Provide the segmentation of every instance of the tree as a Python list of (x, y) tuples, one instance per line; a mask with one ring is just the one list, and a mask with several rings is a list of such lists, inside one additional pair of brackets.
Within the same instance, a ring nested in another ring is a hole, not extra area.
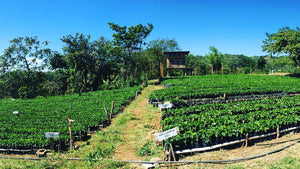
[(294, 61), (295, 66), (299, 66), (300, 64), (300, 31), (299, 27), (296, 27), (296, 29), (291, 29), (288, 27), (284, 27), (280, 29), (279, 29), (277, 33), (272, 34), (266, 33), (267, 39), (263, 41), (264, 45), (262, 47), (263, 51), (269, 52), (272, 57), (272, 54), (280, 54), (284, 53), (289, 55), (290, 59)]
[(19, 70), (26, 71), (26, 75), (25, 77), (23, 89), (28, 93), (28, 97), (36, 97), (36, 81), (38, 81), (39, 76), (36, 76), (36, 71), (40, 71), (44, 69), (47, 63), (48, 58), (51, 54), (51, 50), (44, 47), (48, 45), (49, 41), (40, 42), (35, 35), (35, 37), (19, 37), (14, 39), (10, 41), (11, 45), (6, 49), (5, 49), (4, 53), (1, 57), (1, 67), (3, 72), (9, 72), (15, 70)]
[(186, 58), (186, 67), (193, 68), (194, 71), (195, 69), (195, 75), (203, 75), (208, 73), (207, 68), (207, 63), (204, 57), (202, 56), (197, 55), (195, 56), (191, 54), (188, 54)]
[(258, 60), (257, 63), (257, 68), (261, 70), (263, 70), (265, 67), (267, 62), (266, 62), (265, 58), (261, 56)]
[[(115, 46), (122, 48), (124, 53), (123, 58), (123, 65), (126, 71), (127, 76), (129, 78), (131, 74), (133, 79), (130, 81), (134, 82), (137, 77), (139, 71), (137, 70), (138, 68), (139, 62), (139, 58), (141, 55), (142, 45), (146, 45), (145, 44), (144, 40), (148, 37), (151, 32), (153, 28), (152, 24), (148, 23), (148, 26), (144, 26), (141, 24), (139, 24), (135, 26), (131, 26), (127, 28), (127, 26), (120, 26), (117, 24), (112, 23), (108, 23), (108, 24), (112, 30), (116, 32), (112, 35), (114, 39), (113, 41)], [(138, 57), (135, 60), (134, 57)]]
[[(148, 57), (149, 63), (150, 73), (155, 77), (161, 77), (162, 73), (161, 71), (164, 71), (160, 69), (161, 63), (165, 69), (166, 65), (166, 57), (163, 52), (176, 51), (180, 50), (178, 43), (175, 39), (157, 39), (149, 42), (146, 49)], [(155, 72), (157, 73), (152, 73)]]
[(88, 89), (88, 75), (93, 65), (93, 61), (92, 50), (91, 46), (92, 44), (90, 41), (90, 35), (86, 36), (83, 34), (76, 33), (75, 37), (71, 35), (65, 36), (60, 40), (66, 44), (66, 45), (63, 49), (66, 58), (65, 59), (66, 62), (69, 70), (70, 76), (70, 81), (74, 91), (77, 92), (81, 92), (82, 90), (87, 91)]
[[(102, 83), (103, 85), (103, 81), (106, 80), (112, 81), (116, 78), (116, 74), (120, 72), (120, 67), (119, 63), (121, 62), (121, 57), (120, 59), (118, 48), (113, 47), (112, 42), (103, 37), (100, 37), (99, 40), (93, 42), (92, 45), (93, 52), (92, 56), (93, 64), (91, 71), (91, 72), (94, 77), (92, 86), (93, 90), (97, 90)], [(115, 76), (114, 77), (113, 76), (111, 80), (111, 75)]]
[(220, 71), (222, 67), (222, 66), (221, 62), (223, 57), (222, 53), (219, 52), (214, 46), (210, 46), (209, 49), (211, 53), (207, 55), (206, 54), (206, 58), (211, 65), (212, 66), (212, 70), (211, 72), (213, 75), (214, 71)]

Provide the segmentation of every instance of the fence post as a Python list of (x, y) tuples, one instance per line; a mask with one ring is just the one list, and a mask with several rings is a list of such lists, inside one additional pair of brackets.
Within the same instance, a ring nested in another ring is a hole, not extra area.
[(110, 115), (110, 122), (112, 118), (112, 114), (114, 109), (114, 101), (112, 101), (112, 105)]
[(110, 119), (109, 116), (106, 105), (104, 105), (104, 109), (107, 117), (107, 122), (110, 123)]
[(280, 134), (279, 130), (279, 126), (277, 126), (277, 134), (276, 139), (278, 139)]
[(70, 147), (71, 151), (73, 148), (72, 144), (73, 144), (72, 134), (71, 129), (71, 122), (74, 122), (74, 120), (71, 120), (69, 114), (67, 118), (68, 122), (69, 133), (70, 139)]

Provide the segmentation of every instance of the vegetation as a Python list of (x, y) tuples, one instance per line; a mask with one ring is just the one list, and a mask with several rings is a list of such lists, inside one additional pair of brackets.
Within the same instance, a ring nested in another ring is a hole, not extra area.
[(208, 145), (212, 145), (244, 138), (246, 133), (253, 135), (258, 135), (264, 133), (274, 132), (278, 126), (280, 129), (300, 124), (300, 113), (299, 115), (300, 105), (299, 103), (300, 97), (298, 96), (279, 99), (267, 99), (259, 101), (244, 102), (240, 102), (224, 104), (210, 104), (177, 109), (171, 109), (165, 112), (163, 116), (164, 118), (162, 122), (163, 130), (167, 130), (178, 126), (180, 130), (180, 134), (168, 140), (178, 148), (182, 149), (187, 148), (191, 148), (192, 144), (198, 143), (200, 147)]
[[(88, 128), (98, 127), (101, 124), (105, 123), (107, 119), (106, 113), (103, 108), (105, 104), (109, 110), (112, 105), (112, 101), (114, 101), (114, 109), (113, 114), (117, 113), (135, 97), (136, 93), (142, 89), (138, 86), (134, 87), (112, 90), (106, 90), (81, 94), (51, 97), (47, 98), (39, 97), (35, 99), (25, 100), (16, 100), (12, 99), (0, 100), (1, 104), (0, 109), (0, 134), (0, 148), (7, 148), (28, 149), (35, 148), (50, 148), (50, 140), (45, 138), (44, 133), (47, 132), (59, 132), (60, 137), (54, 140), (58, 145), (61, 144), (60, 149), (67, 149), (64, 146), (68, 144), (69, 140), (69, 134), (67, 118), (69, 116), (77, 122), (72, 123), (72, 136), (86, 136)], [(17, 115), (13, 114), (14, 111), (18, 111)]]
[[(252, 136), (276, 131), (277, 127), (281, 129), (300, 124), (299, 112), (300, 108), (300, 96), (284, 97), (280, 99), (275, 99), (263, 98), (263, 96), (269, 93), (299, 93), (299, 79), (292, 77), (264, 76), (254, 75), (208, 75), (197, 77), (193, 76), (189, 77), (183, 77), (167, 79), (161, 83), (166, 85), (171, 84), (165, 89), (155, 91), (149, 98), (150, 101), (162, 101), (169, 100), (175, 104), (175, 108), (166, 111), (162, 113), (162, 119), (163, 130), (167, 130), (175, 127), (179, 127), (181, 133), (176, 136), (169, 139), (168, 142), (171, 142), (177, 149), (181, 149), (197, 147), (204, 147), (208, 145), (213, 145), (244, 138), (246, 133)], [(247, 95), (253, 96), (257, 94), (263, 95), (259, 100), (245, 101), (235, 101), (232, 103), (216, 103), (191, 106), (185, 103), (184, 99), (189, 100), (203, 98), (215, 98), (220, 97), (226, 100), (228, 96), (234, 96), (241, 97)]]
[(286, 77), (268, 76), (246, 75), (207, 75), (203, 76), (199, 76), (181, 77), (174, 79), (167, 79), (161, 83), (166, 84), (171, 84), (173, 85), (165, 89), (154, 91), (154, 93), (149, 97), (150, 101), (161, 101), (171, 99), (187, 99), (204, 98), (208, 98), (223, 97), (225, 93), (227, 97), (228, 96), (249, 95), (255, 94), (278, 93), (296, 93), (300, 92), (300, 84), (298, 78)]
[(295, 66), (300, 66), (300, 28), (296, 26), (296, 29), (291, 29), (288, 27), (284, 27), (280, 29), (279, 29), (277, 33), (273, 33), (273, 34), (266, 33), (267, 39), (263, 41), (264, 45), (262, 46), (263, 50), (268, 52), (272, 55), (273, 54), (281, 54), (283, 53), (288, 55), (293, 62), (294, 62)]

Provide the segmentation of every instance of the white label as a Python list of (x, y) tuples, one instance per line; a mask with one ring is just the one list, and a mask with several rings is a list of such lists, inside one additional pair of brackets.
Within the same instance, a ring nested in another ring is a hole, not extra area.
[(17, 111), (13, 111), (13, 114), (16, 115), (20, 112)]
[(171, 108), (173, 107), (173, 104), (172, 103), (169, 103), (165, 104), (160, 104), (157, 106), (161, 109), (164, 108), (168, 108), (166, 109)]
[(59, 137), (59, 132), (46, 132), (44, 133), (46, 138), (55, 138)]
[(155, 134), (155, 137), (157, 141), (162, 141), (174, 136), (175, 136), (179, 133), (179, 129), (180, 128), (177, 127), (173, 128), (169, 130), (165, 131), (161, 133)]

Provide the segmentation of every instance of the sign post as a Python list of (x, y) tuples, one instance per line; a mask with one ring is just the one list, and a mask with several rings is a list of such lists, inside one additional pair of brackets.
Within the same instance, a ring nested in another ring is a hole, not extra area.
[(54, 148), (53, 138), (58, 138), (59, 136), (59, 132), (46, 132), (44, 133), (45, 137), (46, 138), (50, 138), (50, 149), (53, 150)]
[[(174, 127), (176, 128), (173, 128), (169, 130), (165, 131), (161, 133), (155, 134), (155, 139), (158, 141), (163, 141), (167, 139), (177, 135), (179, 132), (179, 127)], [(170, 142), (169, 147), (170, 145), (169, 154), (169, 162), (171, 159), (171, 153), (172, 155), (174, 160), (176, 161), (176, 159), (173, 148), (172, 144)]]
[(169, 130), (165, 131), (161, 133), (155, 134), (155, 137), (157, 141), (162, 141), (174, 136), (176, 136), (179, 132), (179, 127), (174, 127), (176, 128), (173, 128)]

